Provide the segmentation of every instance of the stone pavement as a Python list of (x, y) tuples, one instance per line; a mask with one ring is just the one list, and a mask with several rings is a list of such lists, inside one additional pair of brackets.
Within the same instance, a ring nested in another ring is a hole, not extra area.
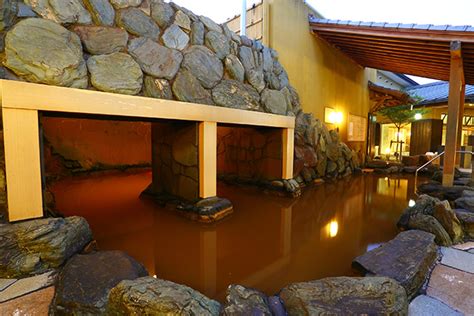
[(432, 272), (426, 290), (426, 295), (422, 295), (413, 300), (409, 306), (409, 315), (474, 315), (474, 241), (451, 247), (452, 248), (441, 247), (442, 256), (441, 260)]
[(55, 276), (54, 272), (49, 272), (43, 274), (27, 278), (19, 279), (0, 279), (0, 315), (48, 315), (49, 306), (54, 296), (54, 286), (51, 285), (54, 283)]

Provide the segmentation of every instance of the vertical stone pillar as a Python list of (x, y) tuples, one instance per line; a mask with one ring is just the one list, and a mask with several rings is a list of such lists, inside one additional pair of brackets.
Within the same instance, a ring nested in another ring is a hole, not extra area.
[(152, 178), (151, 193), (156, 194), (165, 194), (177, 197), (193, 202), (199, 200), (199, 147), (198, 149), (199, 134), (198, 123), (194, 122), (181, 122), (152, 123)]

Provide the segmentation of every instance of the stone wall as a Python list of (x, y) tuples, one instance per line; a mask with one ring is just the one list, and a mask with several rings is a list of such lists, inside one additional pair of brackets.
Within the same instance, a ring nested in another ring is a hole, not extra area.
[(239, 127), (241, 128), (227, 127), (218, 127), (217, 153), (218, 175), (222, 178), (231, 180), (234, 176), (241, 180), (253, 181), (266, 180), (274, 180), (281, 179), (282, 165), (282, 142), (281, 131), (277, 129)]
[(287, 73), (279, 61), (276, 51), (244, 36), (239, 36), (204, 16), (199, 16), (173, 3), (166, 3), (160, 0), (67, 0), (63, 1), (11, 0), (0, 0), (0, 32), (3, 42), (0, 46), (0, 58), (3, 64), (0, 73), (3, 78), (53, 85), (175, 100), (264, 112), (297, 117), (297, 143), (295, 175), (305, 172), (301, 179), (308, 180), (308, 171), (313, 176), (338, 176), (348, 173), (354, 164), (347, 148), (333, 137), (328, 137), (326, 128), (318, 121), (301, 111), (297, 92), (291, 87)]

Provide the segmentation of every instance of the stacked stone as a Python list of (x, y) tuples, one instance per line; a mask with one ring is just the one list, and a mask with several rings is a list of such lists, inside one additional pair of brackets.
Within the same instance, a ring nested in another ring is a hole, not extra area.
[(175, 100), (284, 115), (297, 116), (297, 128), (296, 173), (301, 184), (317, 177), (336, 177), (349, 174), (357, 164), (353, 154), (346, 145), (341, 143), (336, 133), (330, 134), (322, 123), (301, 111), (297, 92), (290, 85), (287, 73), (279, 61), (277, 52), (262, 45), (259, 41), (236, 35), (225, 25), (219, 25), (206, 17), (196, 15), (188, 10), (173, 3), (166, 3), (161, 0), (68, 0), (64, 1), (10, 0), (0, 0), (0, 31), (4, 40), (0, 48), (0, 55), (4, 66), (1, 71), (3, 78), (53, 85)]
[(349, 148), (347, 145), (340, 141), (338, 133), (334, 130), (329, 131), (325, 124), (310, 114), (299, 111), (296, 116), (295, 139), (295, 170), (296, 180), (301, 184), (308, 184), (312, 182), (316, 179), (325, 177), (330, 178), (337, 178), (349, 175), (359, 166), (359, 161), (357, 153)]

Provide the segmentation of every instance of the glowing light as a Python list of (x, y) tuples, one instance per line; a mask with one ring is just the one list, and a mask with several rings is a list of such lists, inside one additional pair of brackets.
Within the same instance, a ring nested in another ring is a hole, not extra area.
[(409, 202), (408, 206), (411, 207), (415, 206), (416, 204), (416, 203), (412, 198)]
[(422, 119), (422, 114), (420, 113), (416, 113), (414, 117), (416, 119), (414, 120), (418, 120)]
[(329, 237), (333, 238), (337, 236), (339, 228), (338, 222), (335, 220), (333, 220), (327, 224), (326, 228), (329, 234)]
[(332, 111), (328, 116), (328, 121), (333, 124), (338, 124), (342, 123), (343, 119), (343, 115), (342, 112), (340, 112)]
[(390, 148), (386, 148), (385, 151), (385, 152), (387, 155), (390, 154), (391, 151)]
[(157, 275), (153, 275), (153, 278), (157, 278)]
[(387, 181), (390, 179), (387, 177), (386, 176), (384, 180)]

